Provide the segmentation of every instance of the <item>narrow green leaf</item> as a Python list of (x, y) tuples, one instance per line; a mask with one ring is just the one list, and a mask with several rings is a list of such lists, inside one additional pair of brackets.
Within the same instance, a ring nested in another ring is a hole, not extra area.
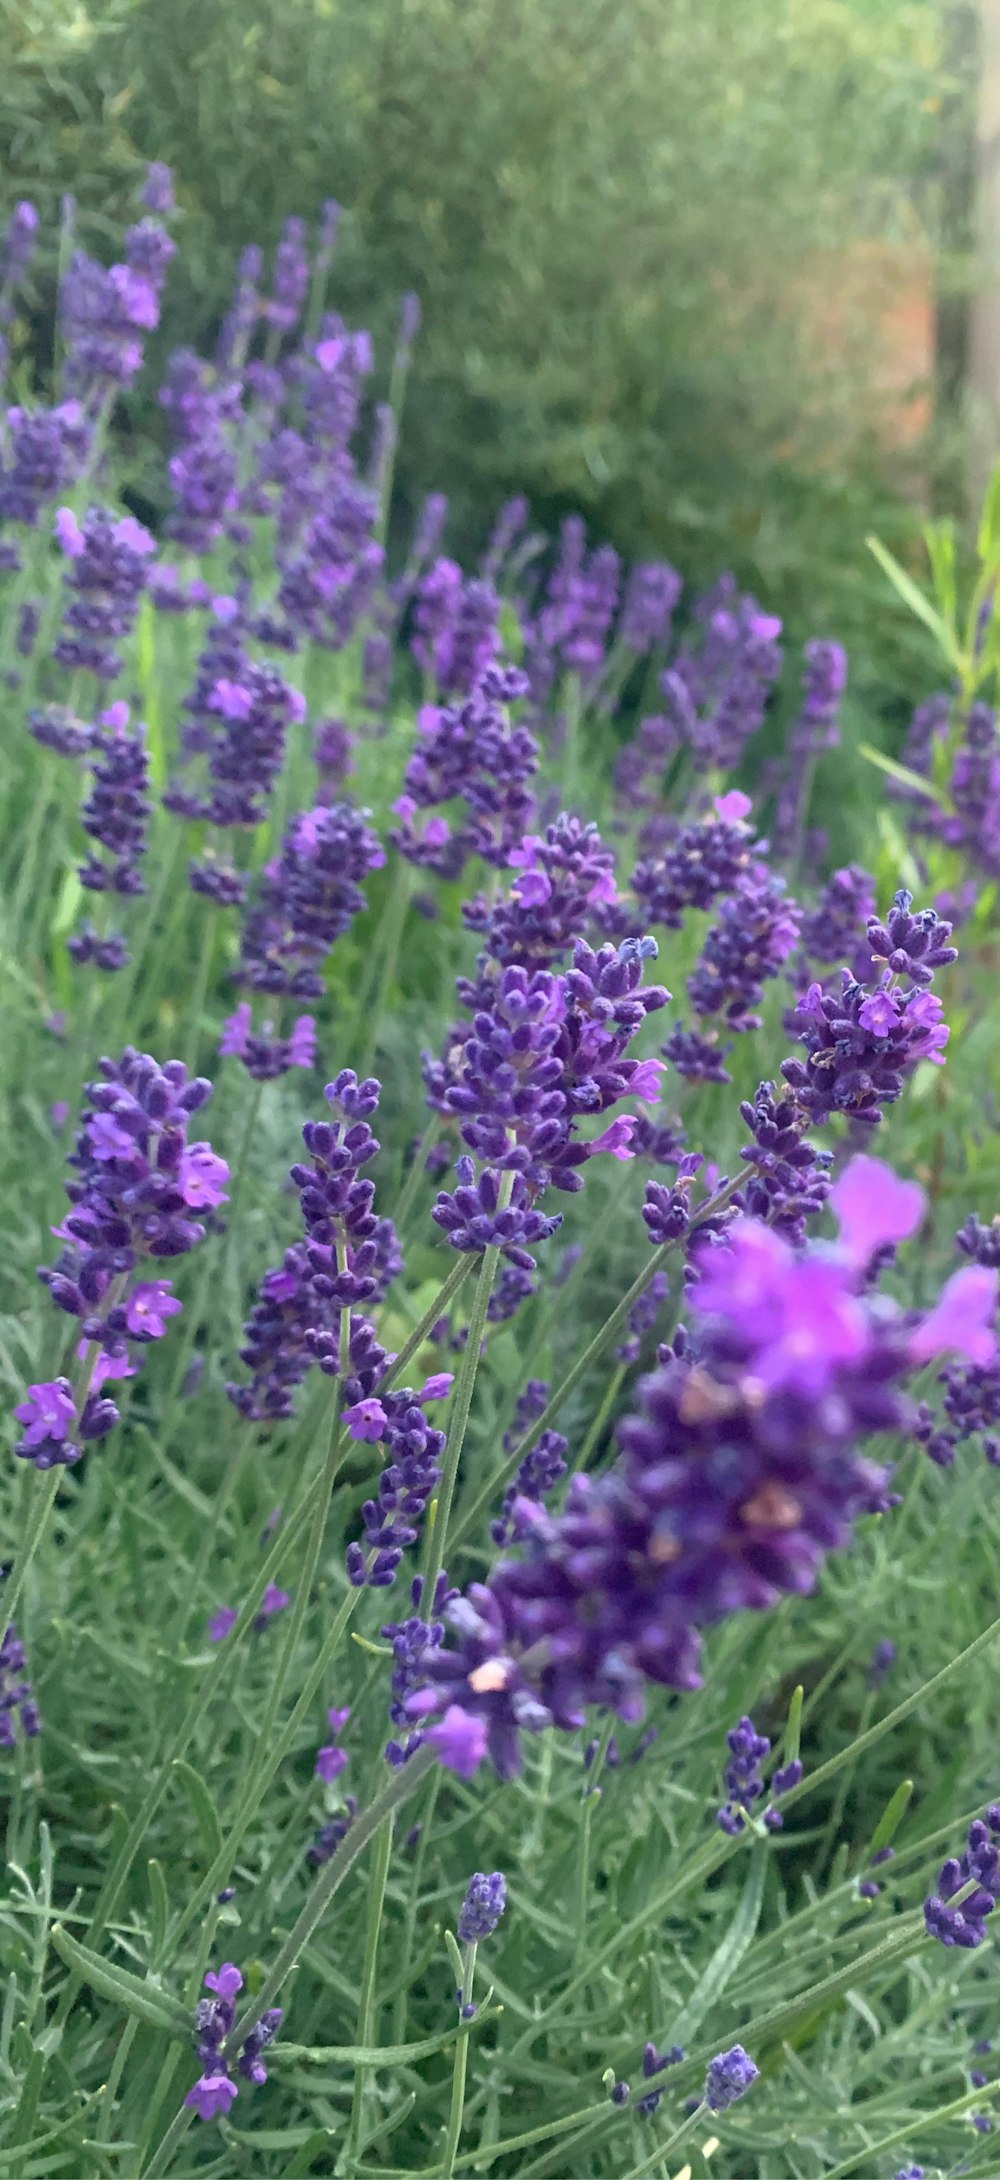
[(464, 1966), (462, 1954), (454, 1934), (449, 1930), (445, 1930), (444, 1939), (450, 1962), (455, 1977), (456, 1987), (461, 1991), (464, 1981)]
[(934, 786), (920, 775), (894, 760), (868, 743), (858, 743), (859, 754), (886, 774), (922, 797), (939, 804), (941, 799)]
[(149, 596), (143, 598), (138, 621), (138, 673), (142, 702), (142, 711), (147, 729), (147, 746), (152, 784), (160, 792), (166, 783), (167, 771), (160, 692), (156, 672), (155, 643), (155, 614)]
[(782, 1755), (782, 1763), (786, 1764), (798, 1758), (800, 1747), (801, 1726), (804, 1697), (804, 1687), (800, 1684), (794, 1689), (790, 1702)]
[(55, 938), (61, 938), (73, 928), (83, 899), (83, 890), (76, 867), (72, 867), (64, 873), (50, 927), (50, 935)]
[(951, 665), (957, 669), (961, 664), (961, 654), (952, 632), (946, 622), (927, 596), (877, 538), (870, 536), (866, 539), (867, 546), (909, 611), (927, 627)]
[(1000, 463), (992, 474), (986, 489), (977, 537), (977, 549), (980, 560), (986, 562), (994, 557), (1000, 545)]
[(320, 2161), (328, 2151), (335, 2138), (336, 2130), (321, 2128), (310, 2133), (285, 2168), (284, 2180), (304, 2180), (304, 2177), (321, 2169)]
[(214, 1801), (208, 1788), (198, 1772), (186, 1760), (177, 1759), (173, 1768), (189, 1799), (198, 1824), (206, 1857), (209, 1862), (214, 1862), (222, 1847), (223, 1841), (222, 1827)]
[(703, 2020), (721, 1996), (751, 1944), (760, 1915), (767, 1861), (767, 1849), (762, 1841), (751, 1852), (750, 1864), (739, 1904), (722, 1940), (714, 1952), (671, 2033), (671, 2040), (687, 2046), (692, 2042)]
[(169, 1919), (169, 1899), (162, 1866), (157, 1859), (151, 1859), (148, 1864), (148, 1877), (150, 1893), (150, 1920), (149, 1955), (151, 1962), (157, 1962), (161, 1953)]
[(92, 1952), (72, 1937), (60, 1923), (52, 1928), (52, 1945), (64, 1963), (81, 1976), (92, 1989), (150, 2025), (178, 2037), (189, 2039), (191, 2025), (188, 2011), (151, 1981), (144, 1981)]
[(935, 597), (950, 630), (955, 636), (957, 607), (956, 559), (955, 531), (950, 519), (925, 525), (923, 535), (931, 565)]
[(913, 1792), (913, 1780), (903, 1780), (891, 1797), (872, 1835), (870, 1853), (874, 1854), (891, 1842), (905, 1815)]

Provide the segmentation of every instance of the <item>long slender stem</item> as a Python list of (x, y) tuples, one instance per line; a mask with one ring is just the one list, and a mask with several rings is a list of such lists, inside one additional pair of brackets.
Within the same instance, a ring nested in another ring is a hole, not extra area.
[[(236, 2056), (262, 2015), (271, 2007), (342, 1884), (369, 1843), (396, 1809), (410, 1797), (435, 1761), (435, 1751), (425, 1743), (405, 1766), (394, 1772), (376, 1801), (356, 1820), (334, 1856), (324, 1869), (251, 2005), (237, 2021), (224, 2053), (228, 2060)], [(150, 2162), (136, 2180), (161, 2180), (194, 2115), (189, 2107), (182, 2105)]]
[[(217, 1655), (185, 1718), (169, 1741), (145, 1797), (100, 1892), (86, 1936), (86, 1944), (95, 1947), (115, 1909), (137, 1851), (173, 1775), (173, 1764), (190, 1743), (269, 1584), (273, 1581), (288, 1552), (309, 1524), (323, 1487), (323, 1476), (318, 1475), (307, 1489), (298, 1508), (290, 1516), (245, 1599), (227, 1642)], [(455, 1266), (403, 1350), (390, 1367), (382, 1384), (388, 1390), (397, 1380), (468, 1269), (467, 1259)], [(325, 1670), (332, 1654), (329, 1637), (299, 1701), (312, 1700), (321, 1670)], [(62, 1996), (59, 2019), (65, 2018), (79, 1984), (71, 1977)], [(293, 1727), (298, 1729), (299, 1705), (275, 1746), (284, 1752)], [(344, 1600), (345, 1625), (353, 1606), (353, 1598)], [(330, 1635), (341, 1632), (339, 1619)]]
[(200, 1037), (201, 1023), (207, 996), (216, 941), (216, 912), (211, 908), (205, 922), (192, 998), (189, 1022), (187, 1062), (190, 1072), (195, 1073)]
[[(435, 1508), (429, 1534), (424, 1593), (428, 1611), (432, 1610), (438, 1578), (443, 1566), (459, 1465), (467, 1427), (489, 1303), (500, 1259), (500, 1246), (494, 1245), (484, 1251), (474, 1298), (466, 1346), (463, 1352)], [(502, 1176), (497, 1209), (502, 1211), (509, 1200), (513, 1184), (513, 1174), (506, 1173)]]
[(248, 1773), (243, 1795), (218, 1854), (188, 1900), (174, 1930), (175, 1947), (202, 1910), (206, 1900), (229, 1879), (244, 1838), (308, 1716), (319, 1689), (336, 1656), (362, 1592), (354, 1589), (348, 1591), (306, 1678), (297, 1702), (284, 1725), (261, 1755), (258, 1766)]
[(669, 2138), (656, 2147), (624, 2176), (622, 2180), (645, 2180), (658, 2169), (709, 2116), (707, 2106), (702, 2101)]
[(455, 2045), (451, 2096), (446, 2136), (441, 2165), (441, 2180), (453, 2180), (455, 2162), (463, 2121), (469, 2045), (468, 2036), (459, 2039)]
[(27, 1526), (22, 1547), (2, 1595), (2, 1611), (8, 1625), (15, 1617), (30, 1569), (39, 1547), (53, 1509), (61, 1480), (60, 1471), (57, 1466), (49, 1473), (43, 1485), (36, 1487), (32, 1493)]
[[(664, 1243), (652, 1252), (645, 1266), (561, 1382), (545, 1407), (508, 1460), (489, 1480), (457, 1522), (452, 1541), (454, 1546), (461, 1544), (476, 1526), (482, 1514), (513, 1478), (522, 1462), (554, 1420), (565, 1402), (625, 1324), (632, 1308), (657, 1272), (687, 1237)], [(729, 1202), (741, 1183), (735, 1179), (706, 1201), (693, 1225), (692, 1232)]]
[(249, 2032), (271, 2006), (327, 1910), (330, 1903), (361, 1854), (386, 1820), (410, 1797), (436, 1760), (435, 1750), (425, 1743), (406, 1764), (394, 1772), (375, 1801), (357, 1818), (320, 1877), (250, 2006), (234, 2027), (230, 2049), (240, 2050)]
[[(394, 1818), (391, 1813), (384, 1821), (377, 1835), (368, 1895), (367, 1922), (356, 2040), (360, 2048), (370, 2047), (374, 2040), (375, 1999), (380, 1933), (392, 1847)], [(356, 2155), (364, 2130), (368, 2069), (362, 2061), (356, 2065), (347, 2150), (348, 2160)], [(467, 2045), (467, 2039), (460, 2039), (461, 2045)]]

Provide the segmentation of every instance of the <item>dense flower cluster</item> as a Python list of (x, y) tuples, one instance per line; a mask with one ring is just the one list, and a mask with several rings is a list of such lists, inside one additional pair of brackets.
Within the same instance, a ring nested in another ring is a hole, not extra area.
[(379, 1104), (380, 1086), (373, 1077), (359, 1083), (353, 1071), (344, 1070), (325, 1088), (331, 1119), (305, 1123), (302, 1136), (310, 1159), (291, 1168), (308, 1239), (287, 1249), (281, 1266), (265, 1275), (247, 1326), (241, 1359), (252, 1373), (250, 1385), (229, 1385), (230, 1397), (243, 1417), (256, 1421), (278, 1421), (292, 1414), (294, 1392), (315, 1362), (326, 1374), (341, 1377), (347, 1406), (372, 1397), (387, 1362), (368, 1320), (359, 1314), (361, 1305), (380, 1298), (403, 1265), (393, 1226), (374, 1211), (374, 1184), (361, 1173), (380, 1148), (368, 1122)]
[[(845, 1543), (859, 1514), (888, 1506), (888, 1475), (863, 1454), (864, 1439), (899, 1427), (906, 1417), (904, 1381), (929, 1355), (949, 1350), (982, 1357), (992, 1352), (997, 1275), (972, 1265), (949, 1282), (934, 1310), (916, 1326), (863, 1288), (864, 1273), (875, 1249), (912, 1235), (923, 1211), (923, 1195), (873, 1160), (853, 1161), (831, 1194), (841, 1225), (839, 1246), (798, 1252), (766, 1226), (747, 1217), (729, 1226), (728, 1247), (711, 1249), (699, 1267), (697, 1339), (684, 1344), (643, 1387), (643, 1410), (620, 1426), (621, 1462), (605, 1476), (575, 1476), (563, 1514), (533, 1521), (526, 1557), (501, 1561), (491, 1578), (445, 1608), (457, 1644), (427, 1649), (424, 1686), (406, 1699), (414, 1723), (440, 1714), (448, 1760), (472, 1761), (473, 1726), (502, 1774), (517, 1768), (519, 1731), (581, 1725), (588, 1703), (606, 1704), (627, 1719), (640, 1716), (645, 1678), (683, 1689), (699, 1682), (699, 1630), (736, 1609), (767, 1609), (784, 1594), (810, 1590), (826, 1553)], [(464, 1748), (458, 1717), (470, 1723)]]
[[(509, 707), (527, 694), (527, 679), (516, 667), (487, 666), (464, 701), (443, 707), (424, 705), (417, 718), (418, 745), (406, 768), (403, 794), (393, 806), (400, 824), (390, 837), (412, 863), (446, 877), (457, 877), (472, 853), (502, 867), (508, 863), (511, 849), (520, 844), (532, 811), (531, 781), (538, 765), (538, 743), (525, 725), (510, 722)], [(421, 820), (419, 814), (461, 802), (465, 809), (452, 822), (442, 814)]]
[(912, 896), (901, 888), (885, 924), (872, 917), (866, 931), (876, 977), (862, 984), (845, 967), (839, 992), (828, 992), (814, 982), (796, 1007), (795, 1022), (808, 1059), (786, 1059), (780, 1071), (811, 1120), (823, 1122), (839, 1111), (872, 1126), (882, 1119), (882, 1108), (899, 1098), (905, 1078), (922, 1059), (941, 1066), (949, 1034), (940, 999), (928, 989), (935, 969), (956, 959), (956, 950), (948, 944), (952, 928), (931, 908), (911, 914)]
[[(385, 861), (381, 844), (366, 822), (367, 814), (340, 803), (323, 804), (295, 816), (286, 833), (279, 856), (266, 866), (252, 892), (242, 928), (240, 960), (233, 981), (255, 992), (297, 1000), (322, 998), (325, 988), (323, 968), (331, 949), (366, 904), (360, 881)], [(296, 1065), (311, 1065), (316, 1050), (312, 1016), (300, 1016), (289, 1038), (276, 1038), (269, 1030), (253, 1032), (251, 1005), (243, 1003), (225, 1025), (221, 1051), (241, 1057), (252, 1077), (266, 1081)]]
[(992, 1804), (985, 1810), (985, 1820), (975, 1819), (969, 1828), (964, 1854), (947, 1859), (939, 1872), (937, 1890), (925, 1902), (924, 1915), (927, 1932), (946, 1947), (977, 1949), (986, 1935), (985, 1922), (996, 1906), (1000, 1890), (1000, 1805)]
[(138, 1365), (134, 1351), (164, 1336), (169, 1319), (182, 1308), (168, 1279), (135, 1279), (146, 1259), (172, 1259), (189, 1251), (206, 1233), (199, 1215), (225, 1202), (229, 1169), (204, 1140), (188, 1142), (188, 1123), (212, 1095), (209, 1081), (189, 1078), (182, 1062), (159, 1063), (127, 1047), (120, 1062), (101, 1061), (102, 1080), (89, 1084), (66, 1189), (71, 1206), (56, 1234), (64, 1245), (55, 1265), (40, 1274), (58, 1308), (79, 1320), (81, 1372), (75, 1388), (66, 1377), (33, 1385), (15, 1413), (25, 1429), (16, 1451), (42, 1469), (78, 1460), (85, 1442), (104, 1437), (119, 1420), (118, 1407), (102, 1390), (108, 1380), (133, 1376)]
[(81, 527), (71, 509), (63, 507), (55, 519), (59, 543), (70, 564), (67, 586), (69, 597), (61, 635), (54, 646), (54, 657), (68, 669), (89, 671), (101, 681), (111, 681), (121, 672), (122, 658), (114, 646), (132, 630), (147, 580), (149, 558), (157, 550), (151, 534), (130, 514), (118, 519), (103, 509), (91, 509)]

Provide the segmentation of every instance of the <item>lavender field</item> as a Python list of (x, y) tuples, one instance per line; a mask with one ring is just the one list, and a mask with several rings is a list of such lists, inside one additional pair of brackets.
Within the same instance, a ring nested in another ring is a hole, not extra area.
[(10, 368), (0, 438), (2, 1189), (0, 1360), (4, 1411), (0, 1761), (7, 1865), (0, 1919), (0, 2171), (6, 2180), (294, 2179), (517, 2180), (914, 2180), (998, 2173), (994, 1907), (1000, 1898), (998, 1217), (1000, 484), (989, 492), (974, 560), (943, 521), (914, 536), (905, 567), (874, 540), (871, 599), (926, 641), (926, 691), (894, 756), (831, 627), (801, 643), (723, 568), (707, 591), (665, 561), (626, 565), (573, 514), (551, 535), (522, 497), (499, 507), (484, 556), (456, 561), (443, 494), (405, 521), (392, 490), (421, 308), (404, 296), (394, 356), (337, 313), (337, 206), (314, 229), (292, 219), (272, 263), (249, 240), (215, 352), (175, 351), (161, 376), (167, 515), (147, 519), (128, 478), (121, 419), (184, 249), (169, 170), (153, 163), (117, 254), (94, 255), (65, 215), (50, 369), (12, 339), (41, 238), (33, 205), (17, 205), (0, 256), (0, 336)]

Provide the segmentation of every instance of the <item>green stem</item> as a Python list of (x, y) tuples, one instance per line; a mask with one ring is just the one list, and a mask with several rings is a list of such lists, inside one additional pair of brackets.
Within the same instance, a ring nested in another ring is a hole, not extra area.
[(409, 864), (400, 855), (373, 952), (375, 960), (380, 962), (377, 987), (373, 1001), (371, 977), (367, 978), (359, 996), (356, 1035), (367, 1016), (367, 1026), (361, 1046), (358, 1074), (361, 1079), (367, 1076), (378, 1046), (383, 1012), (396, 972), (411, 891), (411, 872)]
[(622, 2180), (647, 2180), (667, 2158), (671, 2156), (693, 2132), (711, 2116), (703, 2101), (684, 2121), (669, 2139), (656, 2147), (624, 2176)]
[(415, 1752), (406, 1765), (393, 1772), (378, 1798), (358, 1817), (319, 1878), (250, 2007), (236, 2023), (228, 2049), (232, 2053), (242, 2048), (247, 2036), (274, 2001), (328, 1909), (330, 1903), (364, 1850), (383, 1824), (413, 1793), (436, 1761), (436, 1751), (427, 1742)]
[(431, 1832), (442, 1775), (441, 1767), (437, 1767), (431, 1780), (426, 1809), (422, 1819), (420, 1835), (417, 1843), (407, 1905), (398, 1994), (395, 2006), (395, 2041), (403, 2043), (408, 2009), (408, 1988), (420, 1895), (428, 1838)]
[[(377, 1835), (369, 1888), (365, 1947), (358, 2015), (357, 2044), (364, 2049), (374, 2044), (375, 1996), (380, 1933), (393, 1840), (393, 1814), (383, 1821)], [(364, 2130), (368, 2068), (360, 2061), (355, 2068), (354, 2088), (347, 2144), (348, 2161), (356, 2155)], [(458, 2063), (458, 2049), (467, 2047), (468, 2039), (463, 2037), (456, 2048), (456, 2067)]]
[[(492, 1476), (459, 1520), (453, 1535), (453, 1548), (463, 1543), (488, 1507), (513, 1479), (520, 1465), (559, 1412), (562, 1406), (626, 1323), (631, 1310), (654, 1276), (664, 1265), (674, 1251), (691, 1237), (687, 1236), (664, 1243), (652, 1252), (645, 1266), (564, 1378), (540, 1415), (509, 1458)], [(696, 1234), (700, 1225), (728, 1203), (741, 1184), (738, 1179), (730, 1182), (702, 1206), (700, 1217), (694, 1221), (690, 1234)]]
[(274, 1738), (257, 1768), (250, 1771), (242, 1799), (218, 1854), (187, 1903), (174, 1930), (175, 1947), (179, 1943), (209, 1897), (228, 1881), (241, 1844), (311, 1710), (317, 1693), (334, 1660), (362, 1592), (354, 1589), (348, 1591), (308, 1674), (299, 1697), (279, 1735)]
[(904, 2125), (873, 2144), (866, 2144), (823, 2174), (822, 2180), (840, 2180), (863, 2162), (869, 2162), (871, 2171), (882, 2154), (905, 2142), (909, 2144), (924, 2127), (936, 2127), (992, 2100), (1000, 2091), (1000, 2083), (994, 2083), (970, 2092), (931, 2113), (913, 2114)]
[(191, 1004), (188, 1038), (187, 1065), (192, 1074), (196, 1073), (201, 1024), (207, 996), (216, 941), (216, 911), (210, 907), (204, 927)]
[(2, 1606), (5, 1621), (8, 1626), (15, 1617), (31, 1566), (39, 1548), (55, 1502), (61, 1480), (60, 1468), (56, 1466), (49, 1474), (44, 1483), (33, 1490), (26, 1531), (21, 1550), (3, 1591)]
[[(427, 1610), (432, 1611), (437, 1582), (443, 1566), (459, 1465), (467, 1427), (489, 1304), (501, 1255), (500, 1247), (494, 1244), (484, 1251), (477, 1282), (466, 1345), (462, 1356), (440, 1482), (430, 1525), (424, 1589)], [(510, 1201), (514, 1176), (509, 1171), (501, 1177), (497, 1208), (501, 1213)]]
[(463, 2123), (469, 2044), (468, 2036), (458, 2039), (454, 2052), (452, 2086), (449, 2115), (441, 2166), (441, 2180), (453, 2180), (455, 2161)]
[(588, 1432), (576, 1464), (578, 1470), (586, 1470), (592, 1455), (600, 1442), (609, 1419), (614, 1409), (626, 1376), (626, 1365), (620, 1364), (609, 1380), (607, 1389), (596, 1416)]

